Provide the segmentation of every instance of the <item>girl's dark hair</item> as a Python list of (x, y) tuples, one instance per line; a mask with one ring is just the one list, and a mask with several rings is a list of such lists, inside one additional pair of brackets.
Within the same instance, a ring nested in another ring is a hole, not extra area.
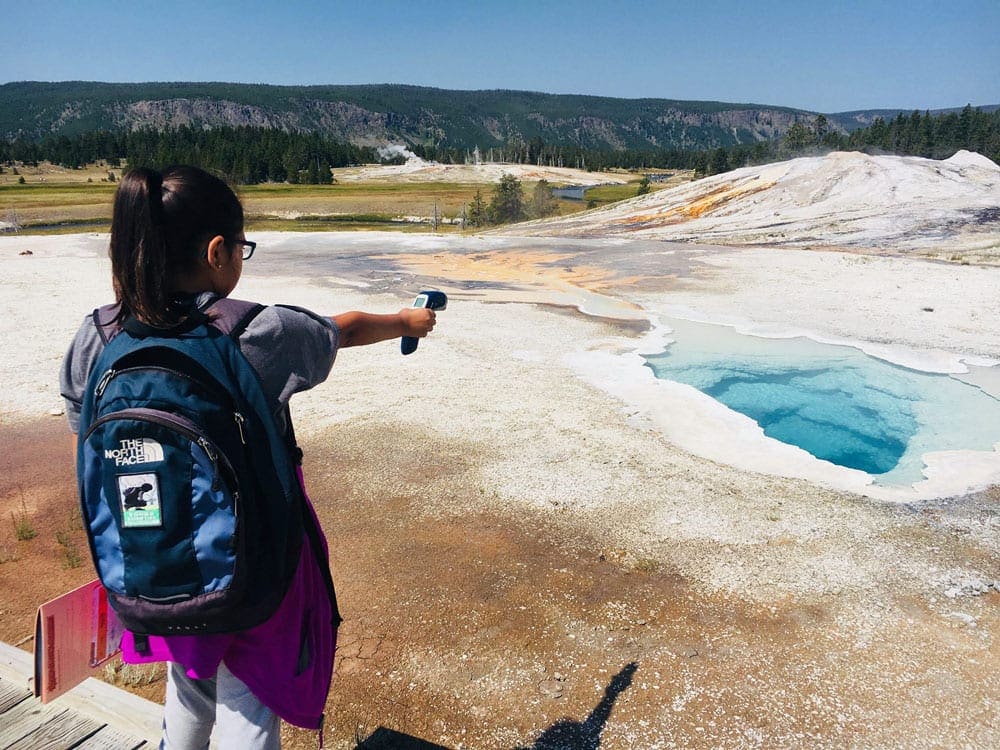
[(160, 172), (146, 168), (133, 169), (123, 176), (115, 196), (109, 250), (115, 294), (120, 305), (119, 320), (131, 315), (150, 325), (168, 327), (179, 323), (185, 313), (173, 303), (173, 285), (178, 276), (194, 269), (208, 240), (219, 234), (230, 242), (236, 240), (243, 230), (243, 209), (233, 190), (221, 179), (197, 167), (175, 165)]

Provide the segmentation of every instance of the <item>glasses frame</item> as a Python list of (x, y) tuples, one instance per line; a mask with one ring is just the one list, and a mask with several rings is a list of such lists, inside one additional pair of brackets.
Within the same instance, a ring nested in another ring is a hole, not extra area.
[(244, 261), (250, 259), (253, 255), (257, 245), (256, 242), (244, 240), (236, 240), (234, 244), (241, 246), (242, 254), (242, 258)]

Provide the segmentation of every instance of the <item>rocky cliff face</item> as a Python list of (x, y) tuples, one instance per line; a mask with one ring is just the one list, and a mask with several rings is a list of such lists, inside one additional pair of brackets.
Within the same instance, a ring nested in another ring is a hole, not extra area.
[(132, 130), (150, 127), (157, 129), (185, 126), (217, 126), (226, 125), (284, 129), (289, 127), (291, 118), (286, 114), (273, 113), (261, 107), (227, 101), (179, 98), (168, 100), (135, 102), (114, 106), (109, 110), (116, 129)]
[(183, 99), (139, 101), (113, 107), (109, 113), (116, 129), (132, 130), (147, 127), (159, 129), (183, 126), (205, 127), (242, 126), (298, 131), (317, 131), (337, 139), (367, 144), (384, 143), (391, 139), (392, 133), (389, 127), (390, 114), (373, 112), (345, 102), (307, 101), (290, 102), (288, 108), (280, 111), (265, 107), (223, 100)]

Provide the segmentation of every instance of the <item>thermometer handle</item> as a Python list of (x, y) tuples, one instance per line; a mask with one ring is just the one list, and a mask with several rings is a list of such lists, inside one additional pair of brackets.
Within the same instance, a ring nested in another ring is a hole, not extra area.
[[(442, 292), (434, 290), (428, 291), (421, 291), (415, 299), (412, 307), (417, 308), (428, 308), (434, 310), (444, 310), (447, 305), (447, 296)], [(408, 355), (417, 350), (419, 339), (415, 337), (405, 336), (401, 338), (401, 354)]]

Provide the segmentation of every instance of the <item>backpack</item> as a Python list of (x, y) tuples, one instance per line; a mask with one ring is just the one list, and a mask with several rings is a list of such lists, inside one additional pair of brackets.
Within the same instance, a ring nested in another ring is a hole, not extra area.
[(116, 306), (95, 309), (93, 319), (106, 345), (92, 369), (82, 405), (77, 458), (80, 504), (94, 565), (116, 613), (126, 628), (140, 635), (163, 635), (223, 633), (249, 629), (267, 620), (280, 604), (298, 564), (304, 533), (311, 533), (303, 493), (296, 475), (297, 449), (279, 430), (255, 371), (239, 349), (238, 337), (264, 306), (223, 298), (171, 330), (155, 329), (131, 318), (115, 324)]

